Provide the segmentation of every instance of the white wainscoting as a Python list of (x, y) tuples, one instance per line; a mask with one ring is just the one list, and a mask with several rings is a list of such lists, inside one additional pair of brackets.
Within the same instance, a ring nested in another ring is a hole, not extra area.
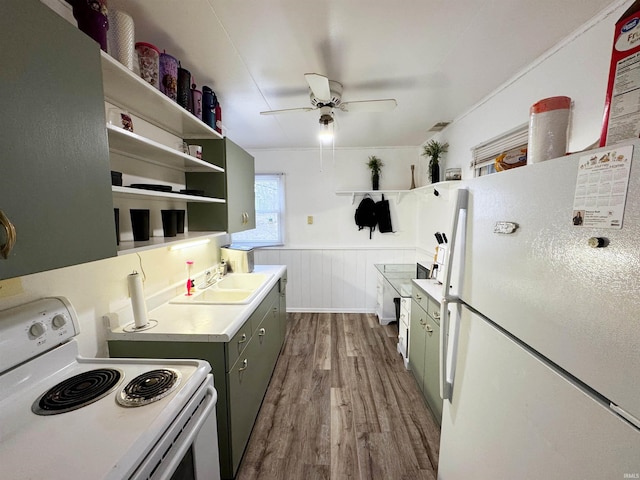
[(380, 263), (399, 263), (412, 264), (416, 262), (416, 247), (387, 248), (359, 247), (284, 247), (258, 249), (254, 252), (256, 264), (279, 265), (286, 265), (288, 274), (287, 295), (287, 312), (351, 312), (366, 313), (375, 312), (377, 272), (374, 265)]

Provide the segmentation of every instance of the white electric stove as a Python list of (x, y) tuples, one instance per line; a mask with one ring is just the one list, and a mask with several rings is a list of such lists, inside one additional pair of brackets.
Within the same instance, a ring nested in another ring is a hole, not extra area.
[(209, 364), (202, 360), (152, 359), (99, 359), (79, 357), (75, 336), (79, 333), (75, 310), (65, 298), (44, 298), (0, 313), (0, 477), (13, 479), (160, 479), (183, 478), (202, 480), (220, 478), (215, 413), (217, 397)]

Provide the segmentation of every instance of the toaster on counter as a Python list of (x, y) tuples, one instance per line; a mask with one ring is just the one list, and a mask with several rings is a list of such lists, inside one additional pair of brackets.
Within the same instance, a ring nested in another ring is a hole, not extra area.
[(252, 247), (246, 247), (229, 245), (231, 246), (221, 247), (221, 260), (225, 261), (230, 271), (236, 273), (251, 273), (254, 269), (254, 252)]

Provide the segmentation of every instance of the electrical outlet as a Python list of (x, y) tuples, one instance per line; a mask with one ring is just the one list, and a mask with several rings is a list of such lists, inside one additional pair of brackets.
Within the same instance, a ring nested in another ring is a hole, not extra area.
[(307, 216), (307, 224), (309, 225), (313, 224), (313, 216)]
[(0, 281), (0, 298), (3, 298), (17, 295), (23, 293), (23, 288), (20, 277)]

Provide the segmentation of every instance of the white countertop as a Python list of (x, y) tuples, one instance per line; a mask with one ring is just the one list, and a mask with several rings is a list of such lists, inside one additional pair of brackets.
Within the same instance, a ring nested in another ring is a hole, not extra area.
[(434, 279), (411, 279), (414, 284), (439, 303), (441, 302), (442, 298), (442, 284)]
[(228, 342), (238, 331), (286, 271), (286, 266), (276, 265), (256, 265), (253, 272), (272, 275), (253, 301), (248, 304), (224, 305), (197, 305), (175, 304), (166, 303), (148, 312), (148, 317), (159, 322), (156, 326), (148, 330), (136, 332), (125, 332), (122, 326), (108, 331), (107, 340), (164, 341), (200, 342)]

